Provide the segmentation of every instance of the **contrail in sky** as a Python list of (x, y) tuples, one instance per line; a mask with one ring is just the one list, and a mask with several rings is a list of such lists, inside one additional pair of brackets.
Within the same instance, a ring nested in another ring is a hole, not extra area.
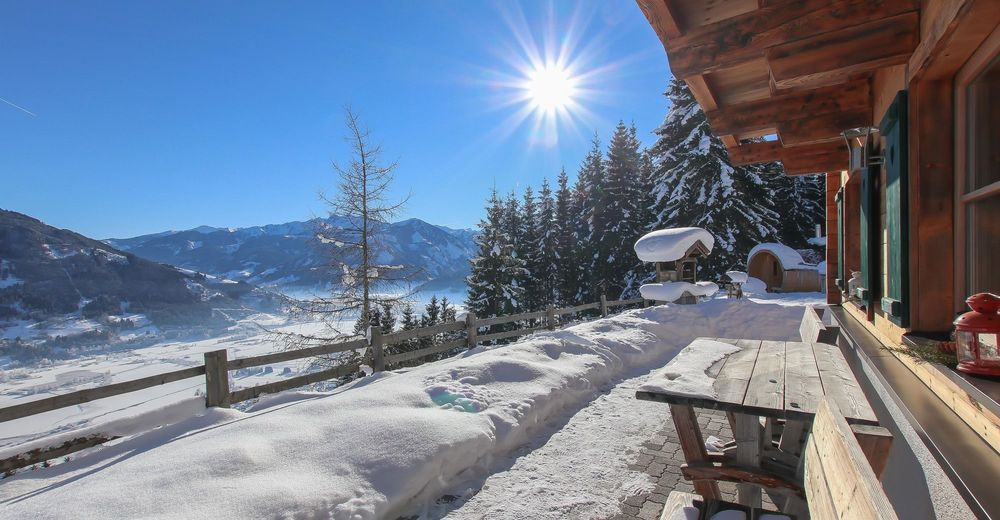
[(34, 117), (38, 116), (34, 113), (18, 105), (3, 98), (0, 98), (0, 102), (1, 101)]

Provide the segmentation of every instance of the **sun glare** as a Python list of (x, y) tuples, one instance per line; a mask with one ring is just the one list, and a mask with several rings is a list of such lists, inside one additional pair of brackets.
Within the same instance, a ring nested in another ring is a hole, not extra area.
[(548, 112), (564, 109), (572, 103), (575, 92), (575, 81), (567, 69), (556, 66), (543, 66), (534, 70), (530, 73), (525, 87), (529, 94), (532, 102), (536, 108)]

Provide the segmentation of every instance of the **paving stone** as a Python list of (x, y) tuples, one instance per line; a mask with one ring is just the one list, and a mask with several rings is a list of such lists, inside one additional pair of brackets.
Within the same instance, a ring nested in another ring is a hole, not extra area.
[(638, 517), (644, 520), (658, 520), (664, 504), (658, 504), (654, 502), (646, 502), (639, 512)]

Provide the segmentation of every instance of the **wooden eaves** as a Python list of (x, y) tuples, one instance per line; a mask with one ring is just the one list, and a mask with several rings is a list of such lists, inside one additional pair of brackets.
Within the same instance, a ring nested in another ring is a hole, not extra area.
[[(873, 125), (872, 73), (879, 68), (906, 63), (919, 44), (919, 4), (914, 0), (734, 0), (710, 3), (703, 0), (636, 0), (665, 47), (673, 75), (684, 80), (707, 115), (712, 129), (728, 147), (734, 165), (781, 160), (788, 175), (844, 170), (848, 155), (840, 133), (845, 129)], [(746, 142), (751, 138), (773, 134), (775, 141)]]

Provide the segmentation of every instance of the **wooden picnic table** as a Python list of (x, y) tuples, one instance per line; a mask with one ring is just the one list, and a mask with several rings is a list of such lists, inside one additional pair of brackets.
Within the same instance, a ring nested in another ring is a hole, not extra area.
[[(687, 465), (683, 468), (685, 476), (693, 480), (696, 492), (708, 499), (721, 499), (716, 480), (730, 480), (738, 483), (738, 501), (746, 506), (761, 507), (760, 487), (781, 488), (788, 479), (770, 478), (783, 468), (801, 477), (801, 449), (804, 438), (822, 400), (827, 397), (837, 403), (848, 423), (861, 427), (878, 425), (877, 418), (838, 347), (823, 343), (715, 338), (699, 338), (684, 349), (698, 349), (698, 340), (712, 340), (739, 347), (712, 365), (705, 373), (711, 379), (714, 396), (695, 395), (681, 382), (664, 379), (651, 388), (641, 388), (635, 396), (639, 399), (668, 403)], [(724, 453), (708, 453), (694, 411), (695, 407), (725, 411), (735, 438), (735, 446), (728, 446)], [(775, 447), (771, 439), (780, 429), (780, 440)], [(676, 360), (682, 357), (683, 351), (664, 369), (669, 370)], [(782, 489), (793, 496), (796, 489)], [(760, 471), (762, 464), (769, 466), (768, 471)]]

